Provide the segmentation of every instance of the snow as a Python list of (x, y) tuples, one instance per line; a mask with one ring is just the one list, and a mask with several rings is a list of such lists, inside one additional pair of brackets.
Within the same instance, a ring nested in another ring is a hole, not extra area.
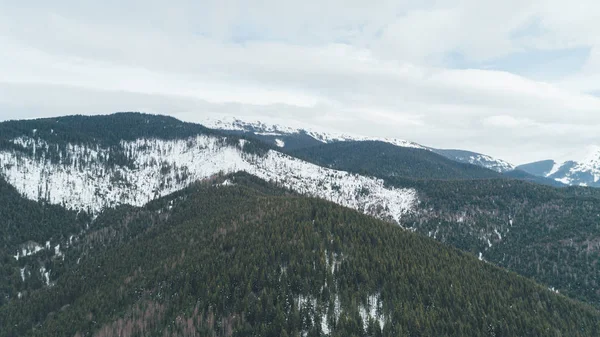
[[(559, 163), (555, 162), (553, 168), (544, 176), (548, 177), (567, 185), (590, 186), (600, 183), (600, 146), (590, 146), (585, 149), (587, 154), (577, 161), (568, 161)], [(568, 171), (566, 171), (566, 167), (570, 167)], [(557, 175), (559, 171), (562, 175)]]
[(588, 155), (580, 162), (573, 168), (571, 169), (571, 173), (580, 172), (585, 172), (590, 173), (593, 177), (593, 182), (596, 183), (600, 180), (600, 146), (590, 146), (588, 149)]
[(227, 179), (221, 184), (219, 185), (224, 186), (230, 186), (235, 185), (231, 180)]
[(467, 162), (471, 164), (487, 168), (495, 171), (500, 173), (510, 171), (515, 169), (515, 166), (503, 160), (494, 158), (490, 156), (482, 154), (475, 154), (467, 157)]
[(44, 249), (43, 247), (34, 242), (29, 242), (25, 244), (21, 246), (21, 247), (17, 252), (17, 254), (13, 256), (17, 261), (21, 258), (33, 255)]
[(560, 163), (554, 162), (554, 164), (551, 170), (544, 176), (549, 177), (550, 177), (557, 173), (561, 168), (564, 164), (565, 163)]
[(60, 250), (60, 244), (59, 244), (54, 247), (55, 256), (59, 257), (63, 257), (64, 259), (64, 256), (62, 252)]
[(285, 146), (285, 142), (284, 141), (280, 139), (276, 139), (275, 142), (276, 142), (276, 146), (277, 146), (281, 148), (283, 148)]
[(383, 329), (385, 322), (385, 317), (381, 314), (382, 310), (382, 304), (379, 294), (370, 295), (367, 299), (367, 302), (365, 306), (361, 305), (359, 307), (359, 314), (363, 322), (363, 326), (366, 330), (370, 319), (374, 319), (378, 324), (380, 329)]
[[(317, 140), (323, 143), (327, 143), (349, 141), (379, 141), (389, 143), (397, 146), (404, 147), (417, 148), (427, 150), (429, 149), (421, 145), (401, 139), (385, 137), (374, 137), (344, 133), (332, 130), (316, 130), (315, 126), (296, 123), (296, 127), (285, 126), (271, 122), (252, 121), (251, 118), (243, 120), (230, 116), (223, 116), (219, 118), (210, 118), (200, 121), (205, 127), (222, 130), (253, 132), (258, 135), (279, 136), (290, 135), (304, 133)], [(286, 124), (294, 123), (295, 122), (285, 120)]]
[(25, 282), (25, 273), (26, 267), (22, 268), (20, 268), (20, 273), (22, 281)]
[[(376, 216), (398, 222), (403, 214), (413, 211), (418, 202), (416, 189), (387, 187), (382, 180), (330, 169), (317, 166), (272, 150), (268, 151), (263, 157), (243, 152), (242, 148), (248, 141), (240, 140), (239, 146), (226, 145), (222, 137), (200, 135), (186, 139), (173, 140), (143, 139), (121, 142), (120, 149), (131, 162), (132, 166), (107, 165), (106, 161), (115, 154), (114, 149), (68, 144), (59, 162), (51, 162), (46, 154), (52, 146), (41, 141), (23, 137), (13, 140), (28, 149), (35, 147), (43, 151), (35, 157), (8, 150), (0, 151), (0, 173), (21, 193), (31, 200), (45, 200), (54, 204), (64, 204), (68, 209), (82, 210), (97, 214), (104, 208), (125, 204), (141, 206), (154, 199), (175, 192), (198, 180), (206, 179), (219, 173), (230, 173), (245, 171), (267, 181), (272, 181), (300, 193), (320, 198)], [(163, 167), (170, 168), (165, 174)]]
[(495, 234), (498, 236), (499, 240), (502, 240), (502, 236), (498, 230), (496, 229), (494, 229)]
[(47, 286), (50, 286), (50, 273), (49, 269), (48, 272), (45, 267), (41, 267), (39, 271), (42, 276), (42, 278)]

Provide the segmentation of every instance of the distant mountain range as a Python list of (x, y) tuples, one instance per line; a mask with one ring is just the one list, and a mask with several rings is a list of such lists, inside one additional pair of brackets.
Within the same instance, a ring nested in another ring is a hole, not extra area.
[(588, 154), (582, 161), (572, 161), (558, 162), (551, 160), (540, 161), (519, 166), (517, 168), (536, 176), (552, 179), (568, 185), (572, 185), (596, 187), (600, 187), (600, 147), (593, 147), (588, 150)]
[(461, 150), (455, 150), (451, 149), (447, 150), (443, 149), (433, 149), (432, 147), (432, 151), (453, 160), (464, 163), (472, 164), (477, 166), (484, 167), (497, 172), (503, 173), (515, 170), (515, 166), (503, 160), (494, 158), (490, 156), (482, 154), (469, 151)]
[(338, 142), (377, 141), (391, 144), (400, 147), (427, 150), (434, 152), (447, 158), (458, 162), (471, 164), (486, 168), (501, 173), (511, 171), (515, 169), (514, 165), (502, 160), (493, 158), (489, 156), (473, 152), (461, 150), (454, 150), (436, 149), (402, 139), (385, 137), (373, 137), (333, 132), (314, 131), (308, 128), (298, 128), (285, 126), (257, 121), (245, 121), (232, 117), (224, 117), (220, 118), (210, 118), (201, 122), (206, 127), (236, 134), (247, 134), (286, 150), (295, 150), (301, 148), (305, 148), (320, 144), (328, 144)]
[[(217, 118), (212, 117), (201, 122), (207, 127), (231, 134), (248, 136), (258, 139), (283, 151), (301, 153), (296, 151), (307, 149), (313, 149), (319, 145), (346, 142), (378, 142), (387, 143), (402, 148), (422, 150), (429, 151), (456, 162), (478, 166), (504, 175), (505, 177), (528, 181), (540, 184), (561, 187), (568, 185), (562, 181), (553, 179), (527, 171), (523, 170), (508, 162), (483, 154), (465, 150), (447, 149), (438, 149), (397, 138), (372, 137), (324, 131), (315, 131), (308, 127), (292, 127), (279, 124), (256, 121), (246, 121), (230, 116)], [(422, 172), (410, 170), (412, 178), (424, 178)], [(441, 170), (437, 176), (447, 175), (448, 170)], [(421, 160), (428, 156), (430, 161), (434, 156), (422, 154)], [(417, 159), (410, 167), (416, 167), (420, 165)], [(469, 178), (482, 177), (481, 172)], [(489, 172), (483, 176), (491, 177), (493, 173)], [(462, 178), (458, 176), (446, 176), (448, 178)], [(439, 162), (435, 165), (446, 165), (448, 164)]]

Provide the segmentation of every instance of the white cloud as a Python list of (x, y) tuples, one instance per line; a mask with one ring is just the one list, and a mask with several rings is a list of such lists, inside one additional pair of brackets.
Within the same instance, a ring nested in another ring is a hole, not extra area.
[[(592, 143), (600, 143), (596, 130), (600, 123), (600, 99), (585, 93), (598, 90), (600, 71), (600, 39), (594, 33), (600, 26), (595, 18), (600, 6), (589, 0), (585, 8), (556, 1), (375, 1), (254, 1), (175, 1), (167, 5), (161, 1), (104, 2), (96, 4), (66, 1), (57, 3), (37, 2), (35, 7), (19, 8), (19, 3), (0, 4), (0, 74), (0, 119), (56, 115), (68, 113), (103, 113), (132, 110), (166, 113), (192, 121), (207, 113), (275, 117), (363, 134), (400, 137), (438, 147), (461, 147), (494, 155), (517, 163), (566, 155)], [(446, 62), (449, 53), (459, 53), (472, 65), (533, 48), (557, 49), (587, 45), (593, 52), (580, 73), (576, 71), (554, 83), (542, 83), (505, 71), (478, 69), (452, 69)]]

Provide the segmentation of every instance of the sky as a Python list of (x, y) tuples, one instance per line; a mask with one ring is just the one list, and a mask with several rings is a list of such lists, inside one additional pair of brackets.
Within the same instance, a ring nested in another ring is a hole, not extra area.
[(213, 116), (226, 115), (246, 119), (275, 120), (362, 135), (400, 138), (439, 148), (460, 148), (488, 154), (518, 164), (546, 159), (580, 159), (591, 145), (600, 145), (600, 19), (600, 2), (593, 0), (564, 1), (552, 0), (458, 0), (452, 1), (404, 0), (220, 0), (194, 1), (190, 0), (20, 1), (0, 0), (0, 120), (46, 117), (70, 114), (103, 114), (121, 111), (140, 111), (170, 115), (186, 121), (196, 122)]

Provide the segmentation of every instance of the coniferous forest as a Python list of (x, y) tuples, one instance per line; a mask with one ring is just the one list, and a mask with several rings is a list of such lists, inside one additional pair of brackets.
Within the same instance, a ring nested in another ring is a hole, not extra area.
[(593, 336), (600, 333), (600, 314), (593, 308), (553, 292), (527, 279), (422, 236), (331, 203), (294, 194), (245, 174), (219, 177), (155, 201), (142, 208), (124, 207), (105, 212), (90, 224), (90, 228), (64, 256), (51, 262), (60, 275), (52, 286), (33, 291), (20, 301), (12, 301), (0, 307), (0, 336), (302, 336), (564, 336)]

